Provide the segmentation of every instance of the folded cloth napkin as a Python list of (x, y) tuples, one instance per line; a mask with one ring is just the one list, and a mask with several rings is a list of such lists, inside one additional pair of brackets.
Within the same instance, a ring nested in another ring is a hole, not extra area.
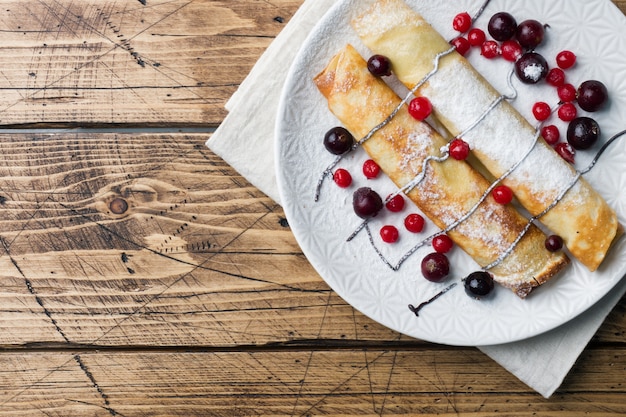
[[(261, 57), (248, 76), (226, 105), (229, 114), (207, 143), (208, 147), (227, 162), (249, 181), (271, 198), (280, 204), (280, 198), (276, 182), (273, 145), (276, 114), (283, 83), (290, 67), (300, 47), (315, 24), (337, 0), (306, 0), (290, 21)], [(479, 346), (478, 348), (530, 387), (547, 398), (556, 391), (601, 324), (626, 291), (626, 279), (622, 281), (614, 290), (592, 308), (577, 318), (552, 331), (523, 341), (495, 346)]]

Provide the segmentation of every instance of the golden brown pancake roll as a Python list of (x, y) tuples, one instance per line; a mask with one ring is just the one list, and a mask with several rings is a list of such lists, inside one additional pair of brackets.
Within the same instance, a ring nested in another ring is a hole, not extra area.
[[(504, 206), (495, 202), (490, 194), (473, 213), (472, 209), (485, 195), (490, 183), (466, 162), (449, 158), (442, 162), (429, 162), (424, 180), (406, 194), (439, 228), (444, 229), (470, 213), (470, 217), (447, 234), (483, 268), (500, 258), (522, 234), (522, 239), (502, 262), (490, 270), (496, 282), (511, 289), (523, 299), (532, 289), (542, 284), (559, 272), (569, 261), (564, 253), (552, 253), (545, 249), (545, 235), (533, 224), (526, 234), (522, 233), (528, 222), (512, 205)], [(369, 72), (365, 61), (352, 46), (348, 45), (335, 56), (324, 70), (314, 80), (321, 93), (326, 97), (330, 110), (356, 138), (366, 137), (372, 129), (380, 124), (400, 105), (401, 100), (386, 83)], [(446, 146), (446, 140), (426, 123), (418, 121), (409, 115), (407, 106), (403, 105), (392, 120), (362, 143), (362, 147), (400, 189), (408, 184), (421, 173), (426, 158), (431, 155), (440, 156), (442, 147)]]

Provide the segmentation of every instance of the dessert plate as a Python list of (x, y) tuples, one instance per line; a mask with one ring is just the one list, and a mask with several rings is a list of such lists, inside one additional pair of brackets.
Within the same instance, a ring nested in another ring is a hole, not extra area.
[[(487, 300), (474, 300), (465, 294), (461, 279), (479, 268), (461, 249), (456, 248), (449, 254), (452, 270), (447, 282), (436, 284), (425, 280), (420, 273), (421, 258), (432, 250), (426, 247), (414, 254), (395, 272), (385, 264), (373, 248), (373, 243), (393, 265), (415, 244), (437, 230), (429, 221), (423, 233), (413, 234), (403, 230), (402, 221), (407, 214), (419, 211), (408, 201), (402, 213), (383, 212), (372, 221), (372, 242), (364, 231), (347, 241), (362, 222), (352, 210), (352, 193), (360, 186), (372, 186), (384, 197), (397, 190), (385, 176), (369, 181), (359, 172), (367, 154), (360, 149), (343, 159), (339, 166), (350, 170), (354, 180), (350, 189), (340, 189), (329, 178), (322, 184), (319, 200), (315, 201), (316, 187), (323, 172), (334, 159), (325, 149), (322, 142), (325, 132), (338, 124), (312, 80), (340, 48), (350, 42), (366, 58), (370, 55), (350, 28), (350, 19), (364, 11), (370, 0), (340, 0), (317, 25), (304, 44), (289, 73), (282, 96), (276, 126), (276, 170), (283, 207), (296, 238), (307, 258), (329, 285), (345, 300), (364, 314), (390, 328), (413, 337), (441, 344), (474, 346), (508, 343), (541, 334), (569, 321), (602, 299), (626, 274), (626, 238), (617, 242), (598, 271), (590, 272), (574, 259), (565, 271), (523, 300), (505, 288), (498, 288)], [(519, 22), (531, 18), (549, 24), (546, 41), (537, 49), (552, 65), (558, 52), (567, 49), (577, 52), (577, 65), (567, 72), (568, 81), (576, 85), (587, 79), (602, 80), (612, 96), (609, 106), (593, 115), (603, 129), (601, 143), (626, 127), (626, 55), (621, 52), (626, 48), (626, 17), (608, 0), (492, 0), (474, 26), (485, 29), (490, 16), (499, 11), (509, 11)], [(626, 141), (626, 136), (613, 144), (585, 177), (617, 212), (621, 223), (626, 225)], [(448, 40), (456, 36), (450, 24), (457, 13), (467, 11), (473, 16), (483, 5), (482, 1), (407, 0), (408, 4), (420, 13)], [(511, 64), (502, 59), (487, 60), (475, 49), (467, 56), (473, 65), (501, 92), (508, 92)], [(559, 102), (554, 88), (546, 85), (525, 86), (513, 79), (519, 97), (512, 103), (528, 120), (532, 120), (531, 105), (536, 101)], [(392, 245), (382, 243), (376, 232), (383, 224), (396, 224), (401, 232), (400, 240)], [(585, 168), (601, 146), (599, 142), (591, 149), (577, 153), (577, 168)], [(455, 287), (422, 309), (417, 317), (408, 305), (420, 305), (456, 282)], [(403, 96), (403, 89), (390, 78), (390, 84)], [(564, 133), (566, 124), (556, 122)]]

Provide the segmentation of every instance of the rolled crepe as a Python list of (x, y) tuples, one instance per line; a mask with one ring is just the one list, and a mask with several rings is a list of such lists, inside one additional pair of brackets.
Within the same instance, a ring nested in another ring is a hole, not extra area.
[[(518, 201), (535, 217), (548, 208), (576, 177), (576, 171), (566, 162), (542, 139), (536, 140), (537, 132), (506, 100), (502, 101), (491, 110), (486, 112), (501, 96), (463, 57), (455, 51), (440, 58), (438, 70), (417, 90), (416, 94), (428, 97), (432, 104), (435, 118), (454, 136), (462, 135), (477, 158), (495, 178), (499, 178), (519, 161), (532, 147), (532, 150), (503, 182), (513, 190)], [(411, 90), (434, 70), (438, 54), (450, 49), (450, 44), (416, 12), (402, 0), (379, 0), (360, 16), (352, 20), (352, 25), (363, 42), (373, 53), (385, 55), (391, 60), (395, 75)], [(597, 269), (614, 240), (622, 231), (615, 213), (604, 200), (582, 177), (565, 195), (559, 203), (539, 220), (553, 232), (561, 236), (570, 252), (591, 271)]]
[[(562, 269), (568, 262), (567, 255), (547, 251), (544, 244), (545, 235), (533, 225), (524, 236), (523, 232), (529, 222), (510, 205), (504, 206), (495, 202), (490, 195), (472, 213), (472, 209), (485, 196), (490, 183), (466, 162), (449, 158), (442, 162), (430, 161), (423, 180), (406, 194), (440, 229), (445, 229), (470, 213), (469, 217), (447, 234), (482, 267), (488, 266), (513, 247), (512, 251), (496, 266), (490, 270), (496, 282), (511, 289), (522, 298), (528, 295), (532, 289), (544, 283)], [(364, 138), (399, 106), (401, 100), (385, 82), (369, 73), (366, 62), (352, 46), (348, 45), (335, 56), (324, 70), (314, 80), (319, 90), (327, 98), (329, 109), (355, 137)], [(400, 189), (419, 175), (428, 156), (439, 156), (447, 141), (427, 124), (416, 120), (408, 114), (407, 106), (403, 105), (392, 120), (362, 143), (363, 148)], [(516, 245), (512, 245), (521, 234), (524, 238)]]

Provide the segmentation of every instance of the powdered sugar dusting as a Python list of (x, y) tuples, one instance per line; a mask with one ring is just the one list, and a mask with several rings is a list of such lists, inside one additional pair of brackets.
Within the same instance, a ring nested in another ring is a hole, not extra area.
[(358, 32), (364, 36), (371, 37), (379, 36), (384, 33), (397, 27), (401, 27), (405, 24), (409, 24), (413, 26), (425, 24), (425, 22), (415, 18), (415, 14), (409, 13), (407, 9), (403, 8), (391, 8), (383, 5), (386, 3), (384, 2), (377, 2), (371, 6), (361, 19), (354, 21), (353, 23)]

